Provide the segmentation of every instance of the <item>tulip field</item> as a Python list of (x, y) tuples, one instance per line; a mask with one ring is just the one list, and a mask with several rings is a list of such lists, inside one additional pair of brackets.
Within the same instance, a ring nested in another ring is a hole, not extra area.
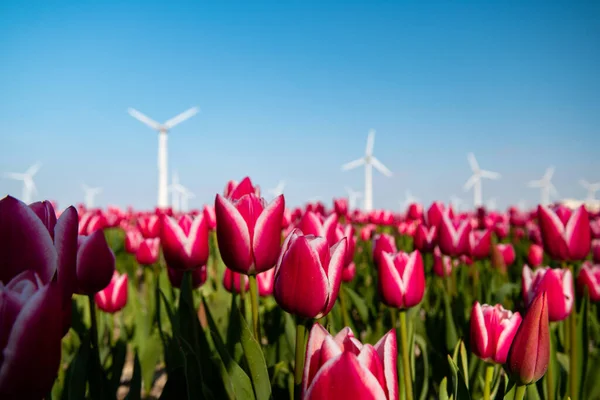
[(313, 203), (294, 209), (287, 208), (283, 194), (267, 202), (250, 178), (231, 182), (204, 209), (181, 213), (165, 210), (58, 208), (48, 200), (28, 205), (9, 195), (0, 201), (0, 399), (259, 399), (404, 399), (489, 399), (600, 400), (600, 214), (583, 206), (573, 209), (560, 205), (542, 205), (526, 211), (513, 207), (502, 213), (479, 209), (461, 213), (438, 201), (430, 205), (411, 204), (403, 214), (382, 210), (368, 212), (349, 209), (347, 199), (334, 199), (331, 204)]

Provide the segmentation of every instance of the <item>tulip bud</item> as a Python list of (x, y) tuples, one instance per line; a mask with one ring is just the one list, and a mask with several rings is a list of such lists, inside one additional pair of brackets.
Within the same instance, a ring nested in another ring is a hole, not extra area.
[(385, 252), (390, 252), (394, 253), (398, 251), (396, 247), (395, 240), (393, 236), (383, 233), (375, 236), (373, 240), (373, 249), (372, 253), (374, 262), (376, 266), (381, 262), (382, 254)]
[(183, 215), (177, 222), (173, 217), (166, 216), (162, 216), (161, 243), (165, 260), (167, 264), (170, 268), (182, 270), (194, 269), (206, 265), (209, 256), (208, 231), (206, 220), (203, 215), (199, 215), (192, 219), (189, 215)]
[(216, 217), (215, 210), (214, 206), (209, 205), (205, 205), (203, 210), (203, 214), (204, 218), (205, 219), (209, 230), (213, 231), (216, 227)]
[(525, 265), (522, 272), (522, 283), (523, 297), (526, 305), (529, 305), (538, 294), (545, 291), (549, 310), (547, 311), (550, 321), (560, 321), (565, 319), (571, 312), (574, 303), (573, 282), (571, 271), (568, 269), (554, 269), (547, 267), (539, 267), (533, 273), (527, 265)]
[(444, 210), (445, 208), (443, 203), (436, 201), (431, 205), (427, 211), (426, 216), (426, 222), (429, 227), (439, 227), (442, 222), (443, 216), (445, 212)]
[(149, 238), (147, 239), (143, 239), (140, 244), (136, 253), (136, 261), (141, 265), (149, 266), (154, 264), (158, 261), (160, 253), (160, 238)]
[(591, 233), (588, 213), (586, 209), (583, 205), (570, 215), (570, 211), (564, 211), (559, 215), (545, 206), (540, 205), (538, 208), (538, 215), (540, 228), (545, 251), (554, 259), (560, 261), (571, 261), (582, 260), (586, 258), (590, 251), (591, 245)]
[(521, 317), (518, 312), (514, 313), (503, 308), (501, 304), (493, 306), (476, 302), (472, 308), (470, 325), (471, 343), (471, 349), (474, 354), (485, 361), (492, 361), (499, 364), (505, 363), (514, 337), (521, 323)]
[(529, 266), (530, 264), (533, 268), (534, 267), (540, 266), (543, 262), (543, 247), (536, 244), (531, 244), (528, 251), (528, 257), (527, 255)]
[(379, 291), (383, 301), (386, 305), (400, 309), (407, 309), (416, 305), (422, 300), (425, 288), (425, 279), (423, 263), (420, 252), (416, 250), (409, 254), (402, 252), (394, 253), (384, 252), (378, 269), (379, 273), (378, 283)]
[(127, 302), (128, 292), (128, 277), (125, 273), (121, 275), (116, 270), (108, 286), (95, 294), (95, 301), (99, 309), (108, 313), (114, 313), (119, 311), (124, 308)]
[(157, 215), (148, 215), (144, 216), (140, 216), (137, 220), (137, 225), (139, 230), (144, 238), (155, 238), (160, 236), (160, 228), (161, 228), (159, 216)]
[(540, 292), (533, 301), (524, 318), (514, 338), (509, 352), (507, 366), (509, 372), (519, 385), (526, 385), (537, 382), (546, 372), (550, 359), (550, 344), (548, 311), (549, 305), (547, 301), (545, 292)]
[(461, 255), (468, 255), (470, 252), (470, 234), (472, 227), (470, 221), (464, 220), (461, 222), (453, 222), (450, 218), (447, 212), (445, 212), (439, 226), (438, 244), (442, 253), (452, 257), (457, 257)]
[(582, 296), (584, 292), (584, 288), (588, 287), (587, 288), (589, 295), (590, 300), (594, 302), (600, 302), (600, 265), (593, 265), (588, 262), (584, 262), (581, 269), (577, 279), (577, 284), (579, 292)]
[(140, 231), (135, 228), (130, 228), (125, 231), (125, 252), (136, 255), (141, 243), (144, 239)]
[(497, 244), (496, 247), (498, 251), (501, 255), (503, 259), (505, 266), (509, 266), (513, 264), (515, 260), (516, 256), (515, 251), (512, 245), (510, 244)]
[(471, 257), (475, 259), (482, 259), (486, 258), (490, 255), (491, 243), (491, 230), (487, 229), (471, 231), (469, 237), (469, 252)]
[(346, 258), (344, 264), (345, 267), (349, 265), (353, 262), (357, 239), (356, 238), (354, 228), (350, 223), (344, 227), (338, 224), (333, 229), (329, 229), (327, 233), (327, 239), (330, 246), (332, 246), (338, 242), (345, 237), (347, 240), (347, 245)]
[(418, 250), (422, 252), (427, 253), (431, 252), (436, 246), (437, 242), (437, 227), (433, 226), (429, 228), (424, 224), (420, 223), (417, 227), (415, 232), (414, 241), (414, 247)]
[[(196, 268), (191, 270), (192, 284), (192, 288), (195, 289), (199, 287), (205, 283), (207, 278), (207, 269), (205, 265)], [(182, 281), (186, 270), (174, 269), (167, 266), (167, 272), (169, 280), (172, 286), (176, 288), (181, 288)]]
[(96, 293), (106, 287), (110, 282), (115, 270), (115, 256), (106, 241), (103, 231), (99, 230), (94, 232), (88, 236), (79, 236), (78, 240), (77, 263), (76, 273), (77, 275), (77, 293), (90, 295)]
[(226, 267), (223, 280), (223, 285), (226, 290), (231, 293), (241, 293), (241, 282), (244, 281), (244, 290), (246, 293), (249, 289), (249, 280), (247, 275), (235, 272)]
[(275, 271), (274, 296), (279, 305), (287, 312), (306, 318), (320, 318), (330, 312), (338, 297), (347, 247), (345, 238), (330, 248), (325, 237), (304, 236), (299, 229), (295, 229), (285, 240)]
[(423, 207), (421, 204), (417, 203), (411, 203), (410, 205), (409, 203), (406, 213), (407, 220), (408, 219), (412, 221), (418, 221), (422, 220), (423, 216)]
[[(305, 235), (311, 235), (324, 237), (329, 239), (330, 238), (335, 237), (335, 232), (338, 226), (338, 218), (337, 214), (332, 214), (324, 220), (322, 221), (318, 214), (308, 210), (302, 217), (297, 226)], [(334, 243), (330, 243), (332, 246)]]
[(340, 198), (338, 199), (334, 199), (334, 209), (336, 214), (340, 217), (344, 216), (345, 217), (348, 213), (348, 199), (344, 198)]
[(499, 240), (503, 240), (504, 239), (508, 236), (510, 228), (509, 224), (505, 222), (499, 222), (501, 223), (497, 223), (494, 227), (494, 231)]
[(354, 262), (351, 262), (351, 263), (344, 267), (342, 271), (342, 281), (345, 282), (351, 282), (354, 278), (356, 274), (356, 267)]
[[(451, 275), (454, 264), (453, 260), (449, 256), (443, 255), (437, 246), (436, 246), (434, 250), (433, 272), (437, 275), (441, 277), (447, 277)], [(459, 260), (454, 260), (457, 262)]]
[(225, 189), (224, 196), (231, 201), (235, 201), (241, 199), (244, 195), (253, 194), (257, 197), (260, 197), (260, 188), (253, 185), (251, 180), (249, 177), (245, 177), (238, 183), (234, 181), (230, 181)]
[(371, 240), (373, 234), (376, 230), (376, 226), (372, 224), (368, 224), (361, 228), (360, 233), (361, 240), (366, 241)]

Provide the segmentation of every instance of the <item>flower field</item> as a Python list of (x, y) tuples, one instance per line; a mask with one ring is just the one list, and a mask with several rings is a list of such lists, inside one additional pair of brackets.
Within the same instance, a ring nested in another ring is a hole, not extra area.
[(250, 179), (229, 182), (211, 205), (185, 214), (166, 209), (148, 211), (71, 207), (59, 211), (49, 200), (28, 205), (8, 195), (0, 203), (0, 399), (405, 399), (553, 399), (600, 400), (600, 215), (597, 211), (548, 204), (527, 210), (457, 212), (438, 201), (425, 207), (413, 202), (402, 215), (384, 210), (367, 212), (349, 209), (347, 199), (334, 199), (332, 204), (312, 203), (293, 209), (287, 208), (283, 194), (268, 203)]

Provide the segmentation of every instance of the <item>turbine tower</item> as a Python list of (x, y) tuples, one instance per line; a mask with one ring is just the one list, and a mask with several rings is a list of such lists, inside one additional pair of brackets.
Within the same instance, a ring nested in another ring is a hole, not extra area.
[(358, 199), (362, 197), (362, 193), (358, 191), (354, 191), (354, 190), (348, 187), (345, 188), (345, 189), (348, 195), (348, 200), (349, 204), (348, 205), (350, 210), (353, 210), (357, 208)]
[(541, 204), (546, 205), (550, 204), (550, 199), (551, 193), (558, 197), (558, 193), (551, 181), (555, 170), (556, 169), (552, 166), (546, 169), (546, 171), (544, 175), (541, 179), (528, 182), (528, 186), (532, 188), (541, 188)]
[(470, 165), (473, 175), (468, 179), (464, 185), (464, 190), (467, 191), (473, 186), (474, 199), (473, 203), (474, 207), (479, 207), (483, 205), (482, 198), (482, 178), (497, 180), (502, 176), (498, 173), (481, 169), (473, 153), (469, 153), (467, 156), (468, 161)]
[(345, 171), (353, 169), (363, 165), (365, 166), (365, 178), (364, 201), (364, 211), (371, 211), (373, 208), (372, 169), (373, 167), (387, 177), (392, 177), (392, 172), (376, 158), (373, 155), (373, 151), (375, 135), (375, 130), (371, 129), (369, 132), (364, 157), (355, 160), (347, 163), (341, 167), (343, 171)]
[(170, 186), (169, 185), (169, 190), (172, 194), (172, 206), (174, 211), (188, 211), (188, 199), (195, 197), (195, 194), (191, 192), (188, 188), (182, 185), (179, 181), (178, 173), (175, 171), (172, 178), (172, 182)]
[(586, 180), (582, 179), (580, 181), (580, 185), (584, 187), (587, 191), (586, 201), (589, 202), (593, 202), (596, 200), (595, 193), (600, 190), (600, 182), (596, 183), (590, 183)]
[(94, 202), (95, 196), (102, 192), (102, 188), (98, 187), (93, 188), (88, 186), (84, 184), (82, 184), (82, 188), (84, 192), (84, 202), (87, 209), (92, 209), (94, 206)]
[(5, 173), (4, 176), (9, 179), (18, 180), (23, 182), (22, 196), (21, 200), (27, 204), (31, 204), (33, 195), (37, 193), (37, 189), (33, 180), (33, 178), (39, 170), (41, 166), (40, 161), (28, 168), (26, 172), (22, 173)]
[(193, 107), (174, 117), (161, 124), (155, 121), (138, 111), (132, 108), (127, 109), (130, 115), (158, 132), (158, 200), (157, 204), (159, 208), (164, 208), (168, 207), (168, 160), (167, 145), (168, 133), (173, 127), (190, 118), (199, 112), (199, 107)]

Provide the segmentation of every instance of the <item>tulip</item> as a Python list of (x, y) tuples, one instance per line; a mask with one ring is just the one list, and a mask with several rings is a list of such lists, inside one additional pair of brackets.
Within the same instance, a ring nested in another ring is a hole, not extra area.
[(471, 231), (469, 237), (469, 242), (470, 256), (475, 259), (483, 259), (488, 257), (490, 253), (491, 243), (491, 230), (487, 229)]
[(592, 242), (592, 259), (594, 263), (600, 263), (600, 239), (594, 239)]
[(119, 274), (116, 270), (108, 286), (95, 294), (95, 301), (98, 308), (107, 313), (115, 313), (124, 308), (127, 302), (128, 294), (128, 278), (127, 274)]
[(54, 240), (54, 229), (57, 222), (57, 217), (54, 209), (51, 203), (47, 201), (43, 201), (30, 204), (29, 206), (41, 220), (48, 231), (52, 239)]
[(587, 288), (591, 301), (596, 302), (600, 302), (600, 265), (593, 265), (588, 262), (584, 262), (581, 269), (577, 279), (577, 285), (579, 293), (583, 295), (584, 291), (584, 288)]
[(356, 274), (356, 267), (354, 262), (351, 262), (351, 263), (344, 267), (342, 271), (342, 281), (345, 282), (351, 282), (354, 278)]
[(433, 226), (428, 228), (425, 224), (419, 224), (416, 229), (414, 237), (414, 247), (418, 250), (422, 252), (427, 253), (431, 252), (436, 246), (437, 232), (437, 227)]
[(473, 353), (485, 361), (501, 364), (505, 363), (514, 337), (522, 320), (521, 315), (517, 312), (514, 313), (503, 308), (501, 304), (493, 306), (486, 304), (482, 305), (478, 302), (475, 302), (471, 314), (470, 329), (472, 348)]
[(494, 231), (499, 240), (502, 240), (508, 237), (510, 227), (509, 223), (503, 222), (499, 223), (497, 223), (494, 227)]
[(347, 246), (345, 237), (330, 248), (325, 238), (309, 235), (305, 236), (299, 229), (295, 229), (285, 240), (275, 269), (274, 296), (279, 305), (287, 312), (306, 318), (320, 318), (330, 312), (334, 305), (339, 293)]
[(141, 243), (144, 239), (141, 233), (138, 229), (134, 228), (130, 228), (125, 231), (125, 252), (136, 255)]
[(231, 293), (241, 293), (241, 280), (245, 281), (244, 282), (244, 290), (246, 293), (249, 289), (249, 283), (248, 276), (244, 274), (240, 274), (235, 272), (226, 267), (223, 280), (223, 285), (226, 290)]
[[(338, 226), (338, 218), (337, 214), (332, 214), (323, 221), (320, 219), (319, 215), (311, 211), (307, 211), (302, 217), (297, 226), (305, 235), (311, 235), (324, 237), (330, 239), (330, 238), (335, 239), (335, 232)], [(330, 242), (330, 246), (335, 243)]]
[(456, 225), (451, 219), (446, 211), (441, 220), (438, 237), (438, 244), (442, 253), (452, 257), (456, 257), (469, 254), (470, 250), (470, 234), (472, 227), (468, 220), (464, 220)]
[(140, 216), (137, 220), (137, 225), (139, 230), (144, 238), (155, 238), (160, 236), (160, 230), (161, 226), (159, 216), (157, 215), (148, 215), (144, 216)]
[(143, 239), (138, 248), (138, 250), (136, 253), (136, 261), (141, 265), (149, 266), (154, 264), (158, 262), (160, 253), (160, 238), (152, 238), (148, 239)]
[(224, 197), (232, 201), (238, 200), (245, 195), (249, 194), (253, 194), (258, 197), (260, 197), (260, 188), (253, 185), (251, 180), (249, 177), (245, 177), (238, 183), (234, 181), (229, 182), (224, 193)]
[(376, 226), (372, 224), (368, 224), (361, 228), (360, 233), (361, 240), (366, 241), (371, 240), (373, 234), (376, 230)]
[(531, 244), (529, 248), (527, 257), (529, 265), (533, 267), (535, 267), (540, 266), (543, 262), (543, 247), (536, 244)]
[(446, 277), (451, 275), (453, 267), (457, 264), (458, 260), (453, 260), (448, 256), (442, 254), (438, 246), (436, 246), (434, 250), (433, 272), (437, 275), (441, 277)]
[(204, 219), (205, 219), (209, 230), (213, 231), (216, 227), (216, 217), (215, 210), (214, 206), (209, 205), (205, 205), (203, 209), (203, 213)]
[(427, 211), (425, 216), (426, 218), (426, 222), (429, 227), (439, 227), (442, 222), (445, 212), (445, 208), (443, 202), (436, 201), (431, 205)]
[(497, 244), (496, 247), (503, 259), (504, 263), (505, 266), (509, 266), (513, 264), (515, 260), (516, 256), (515, 251), (512, 245), (510, 244)]
[(590, 221), (590, 224), (591, 234), (594, 239), (600, 239), (600, 218), (596, 217), (596, 218)]
[(407, 219), (415, 221), (416, 220), (422, 220), (424, 211), (422, 205), (418, 203), (410, 203), (408, 207), (406, 213), (406, 215)]
[(334, 199), (334, 207), (335, 213), (339, 216), (337, 217), (347, 216), (348, 212), (348, 199), (346, 198), (341, 198), (337, 199)]
[[(199, 287), (204, 284), (207, 278), (207, 269), (205, 265), (204, 265), (191, 270), (192, 289), (195, 289)], [(184, 275), (186, 271), (174, 269), (167, 266), (167, 272), (169, 280), (172, 286), (176, 288), (181, 288), (182, 283)]]
[(526, 385), (537, 382), (546, 372), (550, 359), (550, 342), (548, 312), (551, 307), (547, 301), (545, 292), (541, 292), (535, 297), (523, 319), (515, 336), (508, 355), (507, 368), (510, 374), (516, 381), (518, 385)]
[[(558, 206), (554, 208), (554, 212), (558, 217), (564, 226), (567, 224), (572, 214), (572, 210), (570, 208), (563, 205), (558, 205)], [(538, 212), (538, 217), (540, 216), (539, 213), (539, 209)]]
[(266, 205), (265, 200), (253, 194), (245, 195), (233, 202), (217, 194), (215, 202), (215, 208), (217, 220), (217, 239), (221, 256), (226, 266), (239, 273), (253, 275), (268, 270), (274, 266), (280, 251), (281, 235), (281, 226), (285, 203), (283, 195), (276, 197), (270, 204)]
[(522, 283), (523, 297), (526, 305), (529, 305), (540, 292), (547, 292), (548, 312), (550, 321), (560, 321), (565, 319), (571, 312), (574, 303), (573, 282), (571, 271), (568, 269), (554, 269), (547, 267), (539, 267), (534, 272), (525, 264), (522, 274)]
[(350, 328), (346, 327), (335, 336), (331, 336), (322, 326), (316, 322), (309, 333), (302, 382), (303, 399), (385, 399), (394, 400), (398, 398), (398, 384), (396, 364), (397, 356), (397, 350), (395, 330), (391, 330), (382, 337), (375, 345), (363, 344), (354, 336)]
[(96, 231), (88, 236), (78, 236), (77, 264), (76, 270), (77, 282), (77, 293), (91, 295), (96, 293), (106, 287), (110, 282), (115, 270), (115, 256), (106, 241), (103, 231)]
[[(538, 245), (542, 245), (542, 237), (541, 232), (539, 226), (534, 223), (530, 221), (526, 226), (527, 235), (530, 241)], [(524, 231), (520, 228), (516, 228), (514, 234), (517, 239), (521, 239), (524, 235)]]
[(545, 251), (554, 259), (560, 261), (571, 261), (582, 260), (586, 258), (590, 251), (591, 245), (591, 234), (588, 213), (586, 209), (583, 205), (567, 217), (567, 214), (557, 214), (545, 206), (540, 205), (538, 208), (538, 217)]
[(273, 293), (274, 281), (274, 275), (275, 269), (273, 268), (267, 271), (257, 274), (256, 279), (257, 279), (258, 291), (259, 295), (264, 297), (269, 296)]
[(203, 215), (199, 215), (192, 219), (189, 215), (183, 215), (177, 222), (173, 217), (166, 216), (162, 216), (161, 242), (165, 261), (170, 268), (181, 270), (189, 270), (201, 267), (207, 263), (209, 255), (208, 230), (207, 222)]
[(373, 240), (373, 249), (372, 253), (374, 262), (376, 266), (381, 262), (382, 254), (385, 252), (392, 252), (394, 253), (398, 251), (396, 247), (395, 240), (393, 236), (384, 233), (375, 236)]
[(356, 246), (357, 239), (355, 235), (354, 227), (350, 224), (343, 226), (339, 225), (335, 226), (335, 229), (331, 229), (326, 233), (328, 234), (327, 239), (330, 246), (331, 246), (338, 242), (345, 237), (347, 240), (347, 247), (346, 256), (344, 264), (344, 268), (348, 266), (353, 262)]
[(384, 252), (381, 259), (378, 270), (379, 274), (378, 284), (379, 290), (382, 300), (386, 305), (400, 309), (408, 309), (418, 304), (422, 300), (425, 288), (425, 279), (423, 263), (420, 251), (416, 250), (411, 253), (398, 252), (396, 253)]

